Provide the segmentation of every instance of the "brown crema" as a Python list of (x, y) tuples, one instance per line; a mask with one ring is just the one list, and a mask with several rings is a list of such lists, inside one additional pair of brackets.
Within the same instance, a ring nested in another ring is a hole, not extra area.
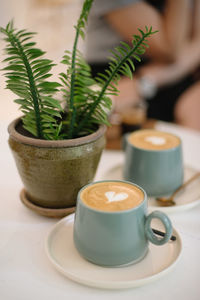
[(128, 138), (129, 143), (136, 147), (141, 148), (147, 150), (165, 150), (175, 148), (180, 145), (181, 141), (178, 137), (172, 134), (152, 129), (145, 129), (143, 130), (139, 130), (130, 134)]
[(140, 204), (144, 199), (144, 194), (142, 190), (136, 186), (123, 182), (107, 181), (109, 182), (101, 182), (92, 184), (87, 187), (81, 192), (80, 197), (84, 204), (94, 209), (103, 211), (114, 212), (132, 209)]

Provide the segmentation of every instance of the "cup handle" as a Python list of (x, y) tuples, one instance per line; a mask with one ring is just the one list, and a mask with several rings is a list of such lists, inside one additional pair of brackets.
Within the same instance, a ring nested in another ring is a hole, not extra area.
[(126, 149), (127, 143), (127, 139), (130, 134), (131, 133), (125, 133), (122, 137), (121, 143), (121, 147), (124, 152)]
[[(172, 230), (173, 230), (171, 222), (167, 215), (162, 212), (158, 211), (155, 211), (153, 212), (147, 216), (145, 223), (145, 233), (150, 242), (157, 245), (162, 245), (168, 242), (172, 234)], [(163, 224), (165, 228), (165, 234), (163, 238), (160, 238), (156, 236), (151, 228), (151, 220), (154, 218), (160, 219)]]

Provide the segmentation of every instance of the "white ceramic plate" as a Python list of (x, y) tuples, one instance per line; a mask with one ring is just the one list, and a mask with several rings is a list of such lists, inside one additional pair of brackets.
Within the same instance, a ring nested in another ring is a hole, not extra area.
[[(70, 279), (82, 284), (94, 287), (112, 289), (122, 289), (140, 286), (151, 282), (161, 277), (173, 268), (179, 259), (182, 247), (180, 236), (175, 229), (173, 232), (177, 239), (176, 241), (171, 241), (162, 246), (157, 246), (150, 244), (149, 250), (145, 258), (136, 264), (130, 265), (125, 267), (113, 268), (109, 268), (98, 266), (87, 261), (80, 256), (75, 247), (73, 241), (73, 235), (74, 213), (64, 218), (56, 224), (48, 234), (45, 245), (48, 258), (57, 270)], [(161, 230), (155, 218), (153, 227)]]
[[(175, 199), (176, 205), (174, 206), (164, 207), (160, 206), (158, 202), (153, 197), (149, 197), (149, 203), (148, 201), (149, 210), (154, 210), (158, 209), (166, 213), (177, 212), (186, 210), (195, 207), (195, 206), (200, 204), (200, 177), (190, 184), (178, 194), (177, 195)], [(122, 171), (122, 165), (120, 164), (108, 170), (103, 174), (103, 178), (101, 179), (109, 180), (113, 179), (118, 180), (123, 180)], [(191, 177), (198, 171), (188, 166), (185, 166), (184, 171), (184, 181), (188, 180)]]

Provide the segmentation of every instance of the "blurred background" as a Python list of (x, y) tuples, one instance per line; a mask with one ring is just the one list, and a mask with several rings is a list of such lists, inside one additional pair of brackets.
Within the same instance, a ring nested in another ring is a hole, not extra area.
[[(137, 71), (134, 75), (134, 81), (123, 77), (119, 84), (120, 95), (113, 99), (114, 111), (112, 124), (123, 123), (123, 112), (127, 120), (127, 111), (133, 110), (135, 116), (131, 115), (131, 121), (144, 123), (146, 116), (148, 120), (161, 120), (200, 130), (200, 9), (200, 0), (147, 0), (134, 3), (130, 6), (123, 0), (119, 1), (111, 0), (96, 0), (93, 5), (94, 10), (88, 26), (87, 43), (79, 42), (79, 49), (85, 51), (86, 57), (93, 71), (101, 66), (104, 71), (108, 56), (100, 57), (102, 49), (111, 49), (110, 44), (122, 40), (129, 42), (138, 27), (151, 26), (159, 32), (148, 41), (150, 46), (147, 56), (144, 60), (144, 64), (136, 67)], [(66, 68), (60, 63), (65, 50), (72, 50), (75, 31), (73, 27), (77, 20), (84, 0), (0, 0), (0, 26), (5, 27), (8, 22), (13, 19), (15, 27), (20, 30), (25, 28), (38, 34), (34, 37), (38, 47), (47, 52), (46, 57), (52, 60), (59, 65), (52, 68), (53, 80), (57, 80), (58, 74)], [(0, 87), (1, 99), (0, 120), (5, 120), (9, 122), (14, 118), (21, 115), (17, 106), (13, 101), (16, 95), (5, 89), (5, 79), (0, 72)], [(4, 67), (1, 61), (6, 57), (3, 55), (4, 43), (0, 35), (0, 68)], [(115, 8), (120, 2), (120, 9)], [(160, 2), (163, 9), (158, 8)], [(128, 123), (130, 116), (128, 114)]]
[[(46, 58), (52, 59), (60, 65), (53, 68), (54, 78), (58, 75), (62, 67), (59, 63), (61, 60), (65, 50), (71, 50), (73, 42), (73, 39), (75, 32), (73, 28), (79, 14), (81, 6), (81, 0), (0, 0), (0, 26), (5, 27), (9, 21), (13, 19), (16, 28), (21, 29), (27, 29), (38, 33), (35, 37), (38, 47), (47, 52)], [(15, 95), (9, 91), (5, 89), (5, 81), (1, 71), (0, 78), (0, 91), (1, 99), (0, 120), (10, 121), (14, 118), (21, 115), (17, 105), (12, 101), (15, 99)], [(5, 45), (1, 36), (0, 43), (0, 61), (4, 59), (3, 53), (3, 49)], [(0, 69), (4, 65), (0, 62)], [(80, 49), (82, 46), (80, 43)]]

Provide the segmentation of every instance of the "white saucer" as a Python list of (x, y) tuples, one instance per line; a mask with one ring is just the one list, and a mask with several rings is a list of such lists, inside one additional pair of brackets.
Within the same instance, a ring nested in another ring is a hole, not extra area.
[[(168, 213), (182, 211), (192, 208), (199, 204), (200, 204), (200, 177), (186, 187), (183, 191), (178, 194), (177, 195), (175, 200), (176, 204), (177, 205), (166, 207), (161, 207), (154, 197), (149, 197), (149, 199), (148, 206), (150, 211), (158, 209), (163, 212)], [(104, 174), (102, 179), (107, 180), (115, 179), (116, 180), (123, 180), (122, 169), (122, 164), (118, 165), (117, 165), (109, 170)], [(185, 165), (184, 170), (184, 181), (188, 180), (191, 177), (198, 171), (193, 168)]]
[[(161, 277), (173, 268), (179, 259), (182, 247), (180, 236), (175, 229), (173, 232), (177, 239), (176, 241), (171, 241), (162, 246), (156, 246), (150, 243), (149, 251), (143, 260), (135, 264), (123, 267), (115, 268), (108, 268), (95, 265), (83, 259), (76, 250), (73, 241), (73, 235), (74, 213), (64, 218), (56, 224), (54, 226), (47, 236), (45, 247), (48, 258), (57, 270), (70, 279), (77, 282), (88, 286), (111, 289), (121, 289), (141, 286), (151, 282)], [(155, 218), (153, 227), (159, 229), (159, 223), (157, 223)]]

